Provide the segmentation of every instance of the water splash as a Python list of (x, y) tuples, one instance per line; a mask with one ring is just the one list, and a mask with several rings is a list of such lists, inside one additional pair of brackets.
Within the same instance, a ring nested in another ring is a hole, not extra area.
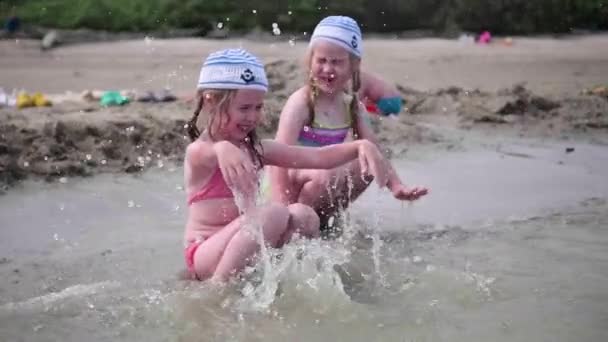
[(273, 35), (277, 36), (281, 35), (281, 31), (277, 23), (275, 22), (276, 23), (272, 23), (272, 29)]

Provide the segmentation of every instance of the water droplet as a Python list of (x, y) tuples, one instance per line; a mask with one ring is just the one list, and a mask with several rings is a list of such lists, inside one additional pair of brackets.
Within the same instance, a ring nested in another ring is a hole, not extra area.
[(89, 309), (94, 309), (95, 307), (93, 304), (89, 303), (88, 305)]
[(65, 177), (61, 177), (59, 180), (60, 183), (64, 184), (68, 183), (68, 179)]
[(275, 22), (273, 22), (272, 25), (273, 28), (278, 28), (278, 24)]
[(102, 165), (104, 165), (108, 162), (104, 159), (102, 159), (101, 162)]
[(292, 11), (288, 11), (288, 15), (292, 15)]
[(147, 155), (151, 155), (154, 153), (150, 150), (149, 149), (147, 153), (149, 154)]
[(418, 256), (414, 256), (412, 259), (413, 262), (415, 263), (419, 263), (423, 261), (422, 257)]
[(295, 46), (296, 42), (295, 43), (295, 38), (293, 37), (291, 38), (290, 38), (288, 42), (291, 47)]
[(252, 10), (253, 15), (254, 14), (257, 14), (257, 10), (253, 9), (255, 10)]
[(29, 162), (25, 161), (23, 164), (23, 165), (25, 168), (29, 167), (30, 163), (29, 165)]
[(134, 201), (130, 200), (129, 199), (128, 203), (127, 203), (129, 208), (133, 208), (135, 205)]
[(92, 159), (92, 155), (90, 154), (86, 154), (85, 158), (87, 159), (85, 160), (89, 160), (88, 161)]
[(163, 168), (164, 166), (164, 164), (162, 160), (158, 160), (157, 163), (157, 167), (159, 168)]
[(277, 36), (281, 35), (281, 30), (277, 27), (278, 28), (273, 28), (273, 35)]
[(60, 203), (59, 206), (59, 210), (62, 211), (65, 209), (65, 205), (64, 203)]
[(145, 36), (144, 39), (144, 44), (148, 46), (152, 44), (153, 38), (148, 36)]
[(336, 217), (332, 216), (329, 219), (327, 225), (328, 223), (328, 227), (331, 227), (329, 228), (333, 227), (335, 218)]
[(217, 24), (217, 28), (221, 30), (224, 26), (223, 22), (218, 22)]
[(175, 205), (174, 207), (174, 211), (176, 212), (180, 210), (180, 206), (179, 205)]
[(47, 161), (48, 161), (49, 157), (48, 159), (48, 156), (44, 156), (44, 160)]
[(55, 241), (59, 241), (59, 237), (57, 233), (56, 232), (53, 236), (53, 238)]
[(44, 328), (44, 325), (37, 325), (33, 327), (34, 332), (37, 332)]
[(436, 270), (436, 267), (433, 265), (427, 265), (426, 267), (426, 271), (428, 272), (432, 272)]

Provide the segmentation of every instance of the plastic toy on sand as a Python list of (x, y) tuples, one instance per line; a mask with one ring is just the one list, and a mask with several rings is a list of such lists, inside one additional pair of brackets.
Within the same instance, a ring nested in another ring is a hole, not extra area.
[(100, 100), (100, 104), (105, 107), (110, 106), (121, 106), (126, 104), (130, 101), (128, 97), (121, 95), (121, 93), (116, 91), (106, 91), (102, 96)]
[(363, 102), (368, 113), (375, 115), (384, 116), (395, 116), (399, 115), (403, 101), (402, 97), (393, 97), (389, 98), (383, 98), (376, 102), (374, 102), (368, 99), (364, 100)]
[(20, 109), (30, 107), (46, 107), (52, 105), (51, 101), (44, 95), (38, 92), (31, 95), (25, 92), (22, 92), (17, 95), (16, 102), (16, 107)]
[(483, 44), (488, 44), (491, 42), (492, 38), (492, 36), (490, 32), (489, 31), (485, 31), (479, 36), (478, 41), (478, 43)]

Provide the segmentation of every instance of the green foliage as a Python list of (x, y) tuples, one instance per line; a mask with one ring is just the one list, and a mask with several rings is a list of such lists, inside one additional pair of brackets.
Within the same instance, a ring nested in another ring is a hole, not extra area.
[(234, 30), (249, 29), (257, 26), (270, 32), (272, 23), (277, 22), (283, 31), (310, 32), (322, 17), (332, 14), (350, 15), (358, 20), (365, 31), (391, 32), (415, 29), (429, 29), (438, 32), (465, 30), (475, 32), (486, 29), (499, 33), (510, 33), (567, 32), (573, 28), (594, 29), (608, 29), (608, 0), (246, 0), (19, 0), (0, 0), (0, 15), (7, 16), (13, 7), (25, 22), (60, 28), (87, 28), (114, 31), (143, 31), (170, 28), (208, 28), (220, 22)]

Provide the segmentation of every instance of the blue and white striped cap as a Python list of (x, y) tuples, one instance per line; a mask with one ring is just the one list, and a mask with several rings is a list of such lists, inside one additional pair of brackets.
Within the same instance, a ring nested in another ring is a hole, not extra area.
[(202, 66), (197, 88), (200, 89), (252, 89), (261, 90), (265, 92), (268, 90), (268, 83), (264, 67), (256, 57), (244, 49), (226, 49), (211, 53), (207, 58)]
[(328, 16), (320, 21), (314, 30), (310, 40), (311, 47), (313, 43), (318, 40), (325, 40), (337, 44), (350, 52), (360, 58), (362, 54), (362, 34), (358, 23), (352, 18), (345, 16)]

